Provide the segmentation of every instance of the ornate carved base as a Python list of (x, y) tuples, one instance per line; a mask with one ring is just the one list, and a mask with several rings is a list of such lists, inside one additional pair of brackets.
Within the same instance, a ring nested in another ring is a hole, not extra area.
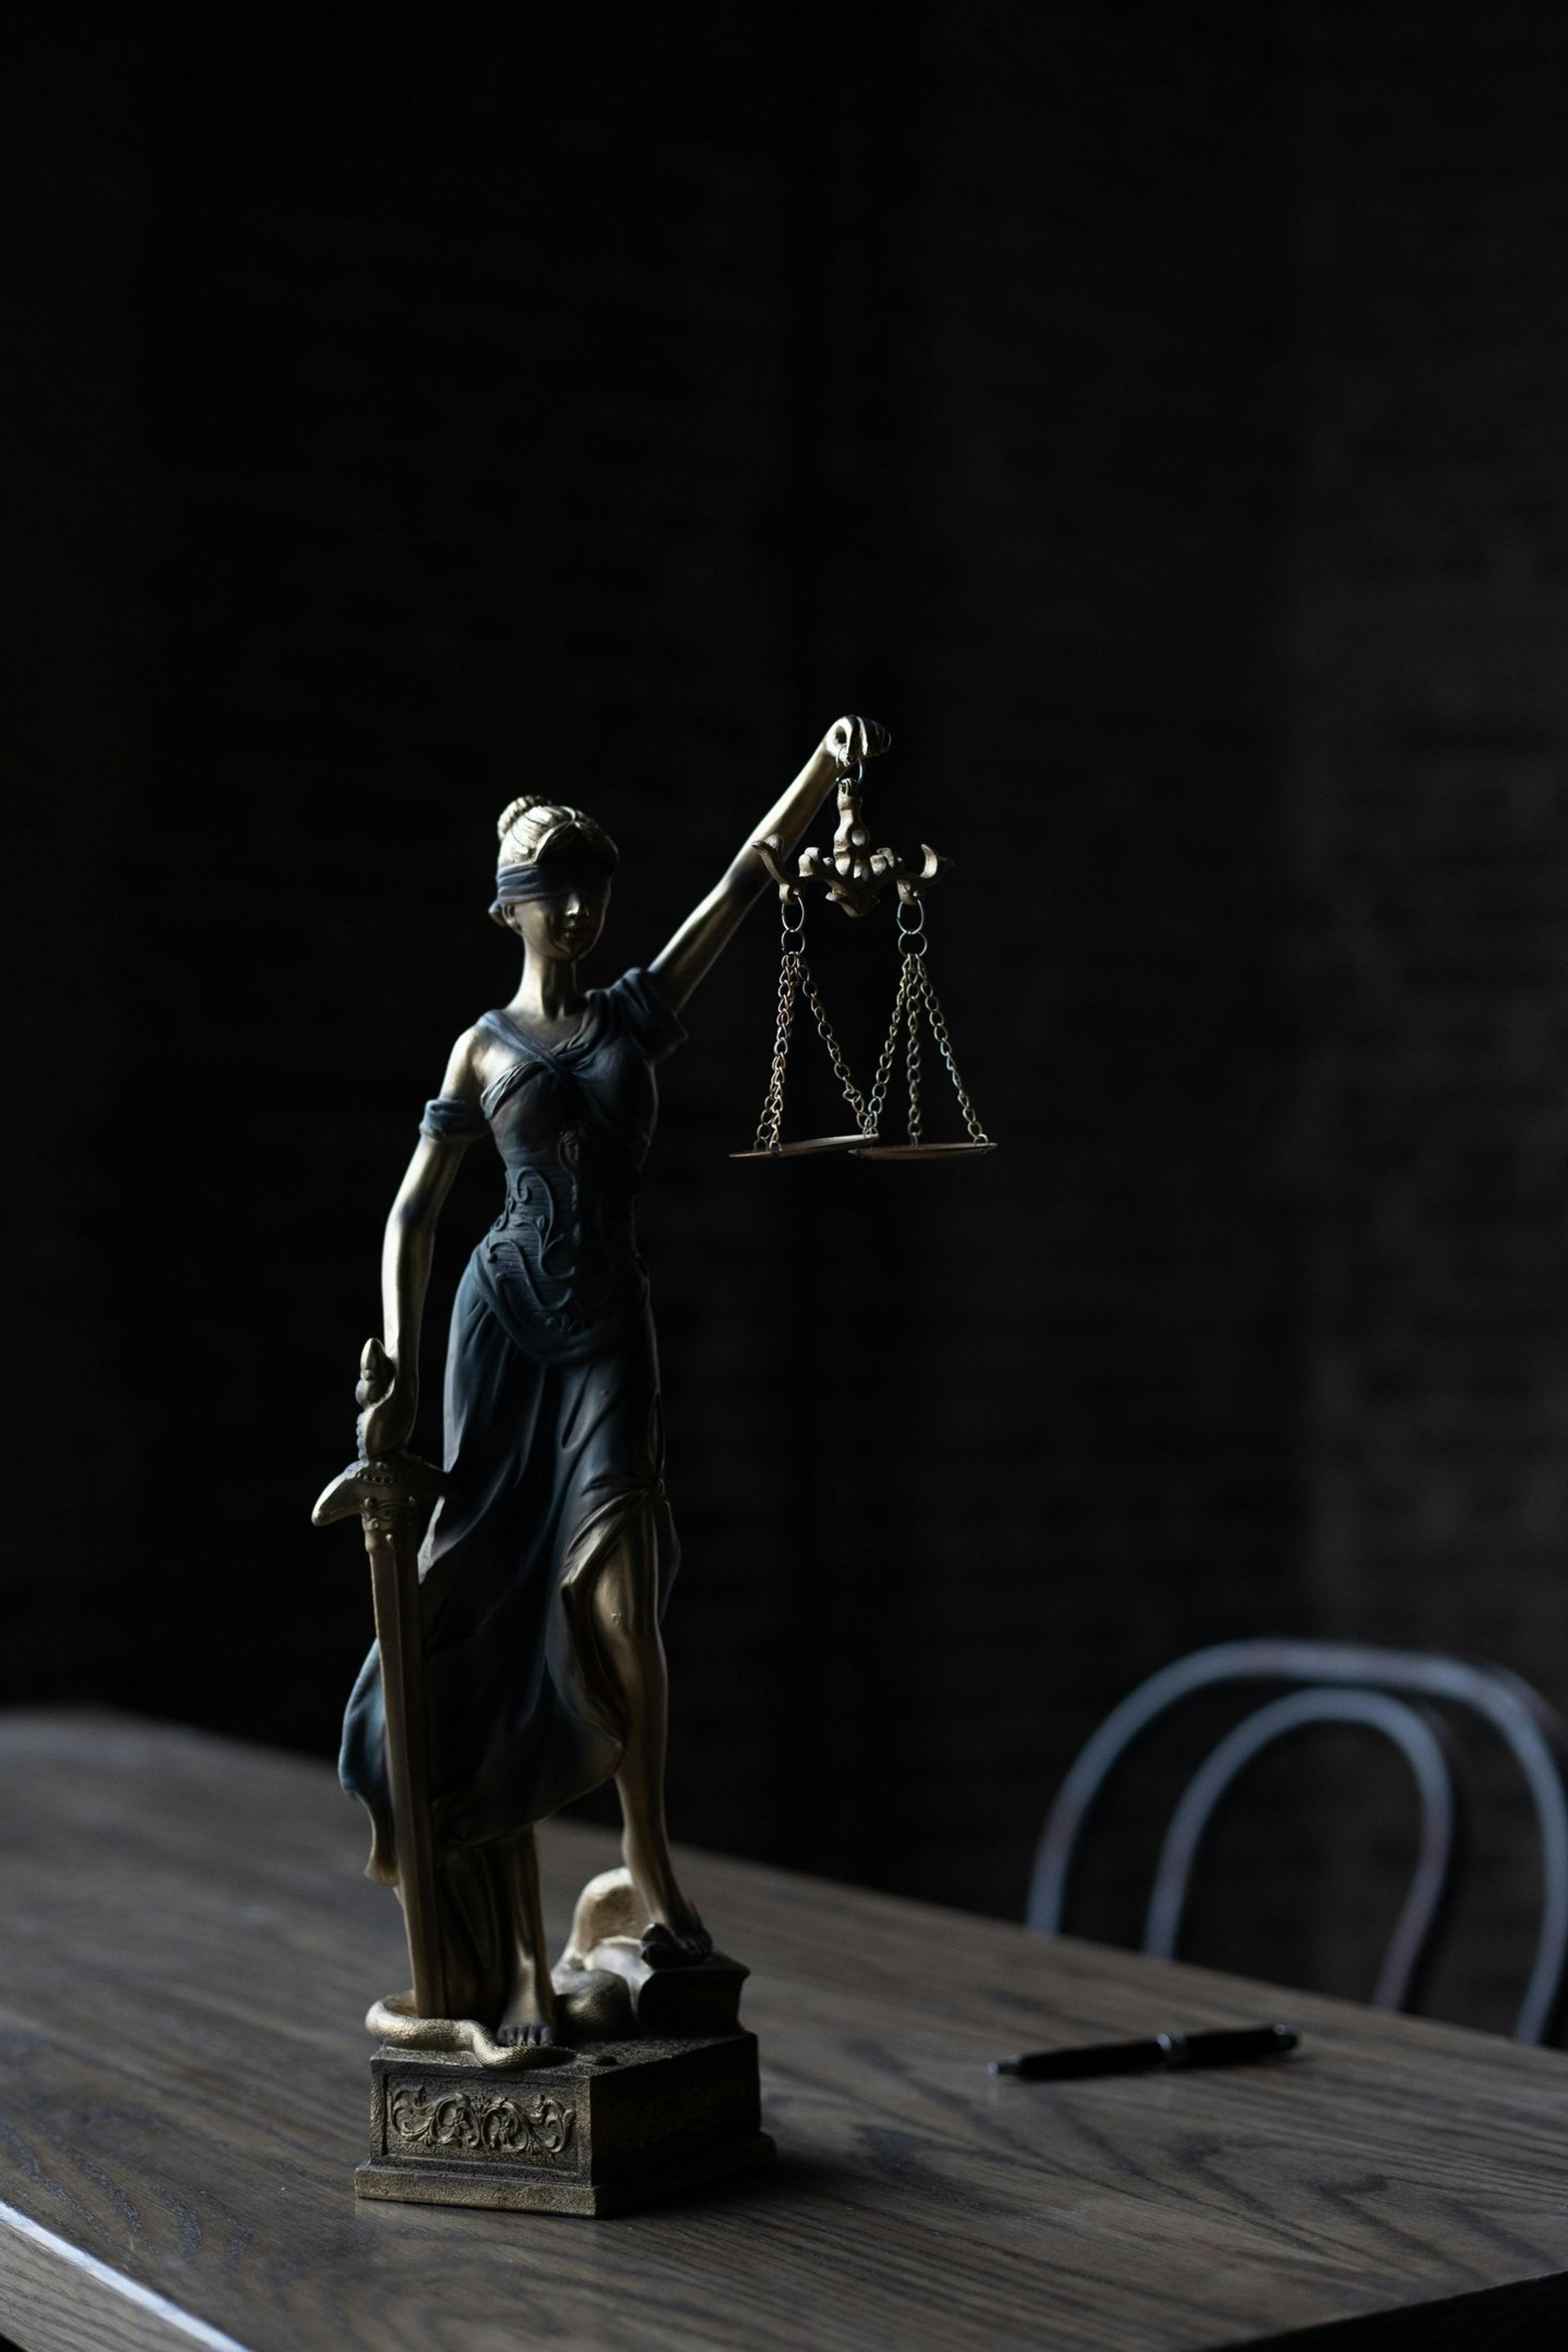
[(373, 2061), (372, 2154), (354, 2177), (358, 2195), (376, 2199), (595, 2215), (627, 2211), (694, 2184), (765, 2165), (773, 2158), (773, 2142), (761, 2131), (756, 2039), (736, 2030), (713, 2035), (600, 2042), (521, 2074), (502, 2074), (461, 2056), (383, 2046)]

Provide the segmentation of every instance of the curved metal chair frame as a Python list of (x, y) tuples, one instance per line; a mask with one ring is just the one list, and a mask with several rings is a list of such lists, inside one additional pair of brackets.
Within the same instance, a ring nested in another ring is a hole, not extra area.
[(1273, 1743), (1319, 1722), (1354, 1723), (1376, 1730), (1401, 1748), (1415, 1779), (1422, 1815), (1416, 1863), (1373, 1998), (1378, 2007), (1408, 2008), (1442, 1923), (1457, 1864), (1458, 1804), (1447, 1727), (1421, 1702), (1444, 1701), (1481, 1717), (1508, 1748), (1532, 1799), (1540, 1843), (1542, 1885), (1537, 1947), (1512, 2034), (1521, 2042), (1541, 2042), (1556, 2022), (1568, 1966), (1568, 1727), (1533, 1688), (1506, 1669), (1426, 1654), (1320, 1642), (1239, 1641), (1200, 1651), (1156, 1673), (1113, 1709), (1074, 1761), (1052, 1806), (1037, 1853), (1026, 1918), (1037, 1932), (1059, 1933), (1083, 1830), (1105, 1784), (1130, 1748), (1165, 1713), (1199, 1693), (1232, 1683), (1273, 1682), (1304, 1685), (1299, 1692), (1259, 1706), (1223, 1738), (1200, 1768), (1172, 1817), (1156, 1868), (1142, 1948), (1173, 1957), (1194, 1866), (1216, 1809), (1243, 1771)]

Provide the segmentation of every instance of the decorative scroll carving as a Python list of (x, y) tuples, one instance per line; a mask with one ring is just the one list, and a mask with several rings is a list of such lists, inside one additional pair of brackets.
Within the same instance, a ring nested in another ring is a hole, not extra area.
[(500, 2095), (486, 2096), (467, 2092), (442, 2093), (426, 2083), (394, 2086), (387, 2100), (391, 2128), (409, 2146), (427, 2150), (449, 2149), (499, 2156), (514, 2156), (542, 2163), (560, 2162), (569, 2155), (576, 2121), (573, 2108), (544, 2094), (529, 2102)]

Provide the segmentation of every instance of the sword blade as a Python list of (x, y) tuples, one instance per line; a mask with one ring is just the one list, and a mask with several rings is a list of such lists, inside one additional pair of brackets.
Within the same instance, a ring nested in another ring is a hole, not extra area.
[(403, 1909), (417, 2014), (439, 2019), (448, 2014), (430, 1805), (427, 1728), (417, 1551), (420, 1513), (441, 1490), (442, 1475), (415, 1455), (400, 1451), (352, 1464), (321, 1495), (311, 1516), (317, 1526), (353, 1513), (361, 1517), (370, 1569), (384, 1705), (385, 1759), (399, 1895)]
[(421, 2016), (440, 2018), (449, 2014), (438, 1924), (435, 1859), (430, 1817), (427, 1738), (417, 1560), (411, 1514), (401, 1508), (389, 1515), (390, 1528), (365, 1520), (365, 1535), (382, 1674), (387, 1767), (400, 1895), (404, 1912), (416, 2010)]

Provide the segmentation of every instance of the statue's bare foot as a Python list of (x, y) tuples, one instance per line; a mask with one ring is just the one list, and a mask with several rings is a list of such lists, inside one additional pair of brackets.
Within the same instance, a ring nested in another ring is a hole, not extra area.
[(629, 1822), (623, 1850), (633, 1889), (648, 1924), (640, 1939), (642, 1957), (650, 1967), (689, 1964), (707, 1958), (713, 1949), (712, 1941), (698, 1912), (682, 1893), (676, 1879), (668, 1849), (662, 1839), (645, 1841), (635, 1835)]
[(539, 2020), (506, 2025), (498, 2030), (494, 2039), (510, 2047), (539, 2047), (553, 2045), (556, 2041), (556, 2032), (552, 2024)]
[(641, 1937), (640, 1951), (644, 1962), (652, 1969), (690, 1965), (710, 1958), (713, 1948), (712, 1938), (695, 1912), (687, 1906), (683, 1925), (679, 1930), (662, 1921), (656, 1921)]

